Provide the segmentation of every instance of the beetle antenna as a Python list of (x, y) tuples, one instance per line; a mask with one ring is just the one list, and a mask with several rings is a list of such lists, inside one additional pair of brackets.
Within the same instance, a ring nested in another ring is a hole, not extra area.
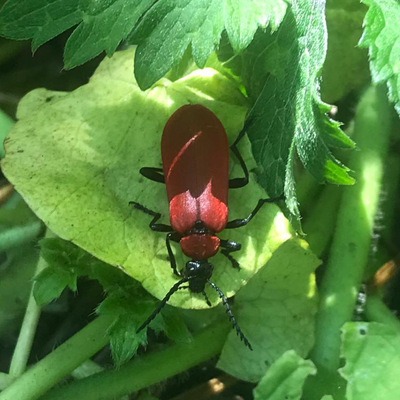
[(151, 323), (152, 319), (153, 320), (166, 304), (172, 295), (179, 289), (182, 284), (188, 281), (188, 279), (187, 278), (183, 278), (175, 284), (172, 287), (162, 300), (160, 302), (157, 307), (152, 313), (145, 321), (137, 330), (136, 333), (138, 333)]
[(216, 291), (218, 295), (221, 299), (224, 305), (229, 318), (233, 326), (237, 333), (237, 334), (247, 347), (251, 350), (253, 350), (253, 349), (250, 343), (246, 337), (241, 330), (238, 324), (228, 303), (228, 300), (223, 293), (219, 288), (219, 287), (209, 280), (207, 280), (211, 287)]

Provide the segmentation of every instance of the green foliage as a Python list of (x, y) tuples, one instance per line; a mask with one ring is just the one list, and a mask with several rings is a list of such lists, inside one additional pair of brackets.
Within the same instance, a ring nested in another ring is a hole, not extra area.
[(317, 297), (314, 276), (314, 271), (320, 262), (303, 241), (289, 240), (276, 250), (270, 260), (262, 270), (257, 274), (257, 278), (250, 281), (235, 297), (236, 314), (245, 330), (246, 335), (252, 344), (254, 351), (250, 352), (240, 344), (235, 332), (231, 332), (222, 352), (218, 367), (241, 379), (256, 382), (264, 375), (268, 366), (274, 362), (287, 350), (294, 350), (303, 357), (307, 355), (314, 343), (314, 325), (317, 308)]
[(110, 56), (114, 53), (120, 42), (128, 36), (138, 20), (154, 1), (150, 0), (109, 0), (100, 2), (95, 0), (54, 0), (50, 2), (46, 0), (9, 0), (0, 11), (0, 35), (12, 39), (32, 39), (32, 48), (34, 52), (43, 44), (67, 30), (78, 25), (67, 41), (64, 56), (65, 68), (69, 69), (82, 64), (104, 51)]
[(283, 399), (294, 400), (300, 400), (304, 383), (307, 376), (315, 374), (316, 369), (311, 361), (303, 359), (294, 352), (296, 351), (290, 350), (285, 353), (271, 365), (267, 372), (254, 390), (254, 400), (279, 400)]
[(347, 400), (375, 400), (379, 399), (392, 400), (398, 400), (400, 392), (400, 382), (398, 378), (400, 371), (400, 332), (387, 325), (373, 322), (369, 323), (361, 322), (347, 322), (342, 329), (342, 356), (346, 358), (346, 364), (340, 371), (343, 376), (348, 382), (346, 394)]
[(327, 182), (338, 184), (353, 184), (355, 180), (348, 175), (348, 170), (330, 152), (329, 147), (351, 148), (355, 145), (339, 128), (340, 124), (332, 120), (326, 115), (329, 110), (329, 106), (321, 102), (319, 92), (319, 79), (326, 53), (326, 31), (323, 1), (318, 2), (298, 1), (292, 5), (277, 33), (259, 32), (242, 57), (244, 83), (251, 99), (255, 99), (255, 104), (249, 115), (247, 131), (253, 146), (253, 153), (257, 163), (263, 167), (258, 180), (272, 197), (285, 193), (287, 205), (292, 213), (299, 217), (293, 168), (294, 159), (296, 152), (305, 167), (320, 183)]
[[(113, 316), (114, 321), (108, 332), (113, 358), (116, 365), (121, 365), (130, 359), (136, 352), (139, 346), (147, 344), (147, 328), (136, 334), (138, 328), (157, 306), (157, 302), (142, 289), (138, 283), (119, 270), (98, 260), (72, 243), (56, 238), (41, 240), (41, 255), (49, 265), (35, 278), (34, 295), (38, 304), (43, 305), (57, 298), (66, 287), (76, 292), (78, 277), (86, 277), (99, 281), (107, 295), (106, 299), (101, 303), (97, 310), (97, 314)], [(157, 332), (164, 331), (167, 336), (174, 341), (190, 343), (191, 335), (181, 317), (167, 308), (151, 322), (150, 327)]]
[(400, 19), (400, 5), (398, 1), (394, 0), (363, 0), (363, 2), (369, 6), (364, 22), (365, 30), (359, 45), (362, 47), (368, 47), (370, 59), (370, 67), (372, 78), (374, 82), (386, 82), (389, 90), (389, 99), (395, 103), (396, 110), (400, 115), (400, 86), (399, 75), (400, 53), (400, 33), (399, 29)]
[(273, 30), (277, 29), (286, 12), (286, 3), (282, 0), (274, 1), (244, 0), (160, 0), (148, 12), (133, 33), (133, 42), (139, 46), (135, 56), (135, 76), (141, 89), (146, 90), (180, 61), (187, 48), (191, 47), (193, 57), (198, 67), (202, 68), (214, 49), (219, 44), (222, 32), (225, 28), (230, 41), (236, 52), (240, 52), (248, 46), (259, 26), (264, 28), (269, 25)]
[(98, 260), (72, 243), (56, 238), (41, 239), (40, 245), (41, 247), (41, 255), (49, 265), (35, 278), (34, 293), (35, 298), (38, 304), (43, 305), (57, 298), (65, 288), (69, 287), (72, 291), (76, 291), (78, 277), (85, 276), (99, 281), (105, 291), (109, 292), (126, 284), (127, 279), (123, 273)]
[[(83, 63), (104, 50), (110, 55), (114, 52), (119, 42), (128, 35), (136, 24), (140, 20), (130, 36), (130, 41), (138, 45), (135, 55), (135, 74), (139, 87), (143, 90), (149, 88), (169, 71), (177, 67), (183, 57), (193, 57), (198, 67), (204, 67), (212, 52), (220, 44), (223, 33), (234, 57), (248, 48), (243, 55), (243, 78), (252, 102), (257, 101), (252, 111), (249, 132), (256, 160), (262, 168), (260, 179), (261, 184), (271, 196), (277, 196), (284, 192), (289, 210), (300, 219), (296, 195), (293, 164), (296, 152), (305, 166), (319, 182), (329, 182), (339, 184), (353, 184), (353, 179), (347, 175), (348, 170), (330, 153), (329, 146), (353, 147), (353, 143), (340, 131), (339, 125), (325, 115), (330, 108), (319, 100), (319, 79), (326, 52), (326, 31), (323, 0), (312, 6), (307, 2), (294, 3), (287, 11), (286, 1), (234, 0), (195, 0), (125, 1), (111, 0), (103, 4), (94, 1), (80, 2), (53, 1), (49, 6), (45, 0), (37, 0), (33, 2), (9, 0), (0, 12), (0, 33), (9, 37), (19, 39), (33, 38), (33, 50), (70, 27), (79, 24), (67, 42), (65, 50), (65, 67), (70, 68)], [(276, 34), (272, 34), (280, 25), (286, 14), (285, 22)], [(252, 40), (258, 28), (258, 36)]]
[[(247, 216), (261, 197), (284, 194), (290, 212), (300, 220), (294, 171), (297, 157), (318, 183), (354, 184), (348, 169), (336, 157), (335, 149), (352, 149), (356, 145), (341, 131), (339, 123), (330, 119), (330, 106), (321, 101), (320, 84), (324, 100), (339, 101), (339, 112), (352, 119), (355, 107), (345, 96), (355, 99), (367, 79), (365, 50), (355, 47), (363, 29), (365, 6), (351, 0), (319, 0), (17, 0), (0, 1), (0, 35), (17, 40), (32, 39), (32, 50), (71, 28), (63, 56), (66, 69), (82, 64), (104, 51), (111, 56), (120, 44), (137, 44), (136, 48), (118, 52), (101, 63), (89, 83), (69, 93), (39, 89), (27, 94), (19, 105), (16, 125), (8, 134), (12, 121), (0, 114), (0, 140), (7, 134), (2, 171), (44, 223), (61, 238), (41, 241), (41, 255), (49, 265), (35, 279), (33, 295), (40, 306), (53, 301), (66, 289), (76, 291), (78, 278), (99, 280), (106, 298), (97, 308), (98, 333), (91, 323), (68, 342), (76, 361), (64, 368), (65, 355), (57, 363), (57, 349), (17, 379), (2, 375), (2, 386), (10, 385), (19, 400), (32, 400), (54, 385), (109, 341), (115, 365), (124, 367), (72, 382), (86, 398), (115, 398), (167, 378), (217, 354), (224, 345), (217, 367), (243, 380), (259, 383), (254, 392), (255, 399), (340, 400), (347, 389), (346, 400), (395, 400), (399, 399), (400, 333), (393, 327), (399, 324), (382, 302), (377, 322), (345, 323), (341, 340), (338, 327), (350, 320), (364, 267), (363, 262), (352, 262), (351, 274), (343, 261), (322, 279), (332, 290), (318, 302), (314, 272), (320, 262), (302, 240), (293, 239), (288, 222), (276, 206), (266, 205), (248, 227), (221, 233), (220, 238), (241, 242), (242, 250), (234, 255), (242, 267), (237, 272), (220, 253), (212, 259), (215, 269), (212, 279), (228, 297), (236, 295), (232, 306), (236, 319), (253, 346), (253, 353), (243, 346), (231, 328), (217, 294), (206, 288), (213, 306), (210, 310), (202, 295), (180, 290), (168, 302), (187, 311), (168, 306), (149, 324), (159, 339), (167, 337), (178, 344), (150, 354), (128, 363), (140, 346), (147, 346), (147, 331), (136, 331), (158, 304), (144, 289), (161, 300), (178, 278), (172, 273), (165, 247), (165, 236), (148, 230), (150, 217), (128, 206), (131, 199), (162, 213), (162, 222), (168, 222), (168, 205), (164, 186), (145, 181), (138, 172), (142, 166), (160, 166), (160, 135), (169, 116), (183, 104), (203, 104), (215, 113), (225, 127), (231, 144), (246, 122), (247, 136), (239, 146), (252, 175), (248, 187), (229, 193), (230, 219)], [(344, 190), (341, 204), (346, 209), (344, 226), (334, 221), (325, 229), (320, 252), (325, 251), (335, 225), (338, 239), (354, 231), (346, 246), (332, 246), (328, 267), (337, 251), (341, 260), (368, 253), (380, 181), (386, 159), (389, 134), (390, 117), (384, 92), (371, 103), (359, 102), (363, 120), (355, 124), (359, 163), (349, 163), (359, 181), (354, 191)], [(22, 309), (13, 304), (24, 300), (38, 253), (28, 242), (39, 235), (43, 225), (21, 199), (14, 196), (0, 210), (1, 300), (14, 319)], [(386, 82), (390, 97), (400, 115), (399, 46), (400, 6), (398, 0), (362, 0), (368, 7), (360, 46), (368, 48), (373, 82)], [(324, 222), (320, 214), (328, 212), (325, 189), (317, 211), (309, 203), (304, 217)], [(232, 178), (243, 174), (234, 156), (229, 167)], [(180, 270), (187, 261), (178, 246), (173, 245)], [(316, 325), (316, 308), (329, 311), (321, 326)], [(89, 339), (99, 344), (79, 360), (79, 356)], [(92, 382), (104, 382), (110, 383), (104, 396)], [(31, 378), (39, 367), (38, 388), (30, 389)], [(0, 333), (9, 320), (0, 312)], [(60, 393), (73, 400), (77, 395), (59, 388)], [(339, 371), (339, 354), (346, 364)], [(151, 348), (165, 347), (151, 342)], [(310, 354), (314, 363), (303, 359)], [(378, 179), (367, 179), (372, 172)], [(375, 315), (366, 313), (371, 322)], [(7, 388), (0, 397), (7, 398)]]
[[(129, 360), (136, 352), (140, 345), (146, 345), (147, 341), (146, 328), (137, 334), (136, 331), (141, 324), (154, 309), (156, 307), (156, 303), (150, 299), (138, 298), (137, 292), (134, 287), (112, 291), (99, 307), (97, 311), (100, 315), (106, 314), (115, 316), (115, 320), (108, 332), (110, 339), (110, 344), (114, 361), (117, 366), (122, 364)], [(151, 323), (152, 328), (161, 331), (163, 327), (158, 323), (161, 318), (157, 318)]]
[(75, 67), (84, 63), (104, 51), (110, 56), (114, 53), (120, 42), (128, 36), (140, 18), (141, 20), (131, 39), (140, 46), (136, 55), (137, 66), (135, 74), (141, 88), (146, 90), (179, 62), (187, 48), (191, 46), (197, 66), (203, 67), (214, 48), (218, 46), (222, 31), (226, 29), (233, 47), (237, 53), (246, 48), (251, 41), (257, 28), (270, 26), (272, 30), (276, 30), (284, 16), (287, 7), (284, 0), (273, 1), (249, 0), (162, 0), (155, 2), (151, 0), (110, 0), (103, 2), (92, 0), (56, 0), (49, 3), (47, 0), (9, 0), (0, 11), (0, 35), (13, 39), (32, 39), (32, 47), (33, 51), (54, 37), (77, 25), (67, 42), (64, 55), (64, 64), (67, 69)]

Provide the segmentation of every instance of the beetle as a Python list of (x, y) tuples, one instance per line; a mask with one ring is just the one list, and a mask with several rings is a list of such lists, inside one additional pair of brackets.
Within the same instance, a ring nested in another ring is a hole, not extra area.
[[(160, 213), (153, 211), (134, 201), (130, 202), (135, 208), (153, 217), (149, 225), (153, 231), (166, 232), (166, 245), (172, 270), (180, 279), (168, 292), (155, 310), (139, 328), (137, 332), (145, 328), (161, 310), (176, 291), (182, 288), (187, 288), (194, 293), (202, 293), (208, 305), (212, 306), (205, 291), (206, 284), (216, 291), (223, 303), (229, 318), (238, 335), (247, 347), (252, 350), (252, 346), (239, 327), (231, 310), (227, 299), (221, 290), (210, 280), (213, 272), (213, 266), (208, 260), (220, 250), (221, 254), (228, 258), (234, 268), (240, 269), (239, 263), (230, 254), (241, 249), (241, 245), (233, 241), (220, 239), (215, 235), (225, 229), (233, 229), (247, 225), (264, 204), (278, 201), (283, 197), (260, 199), (252, 212), (245, 218), (228, 221), (228, 188), (243, 188), (249, 181), (249, 173), (246, 165), (236, 146), (246, 133), (246, 124), (230, 148), (238, 160), (244, 175), (240, 178), (229, 179), (229, 147), (226, 132), (221, 122), (210, 110), (199, 104), (182, 106), (170, 117), (164, 128), (161, 143), (162, 168), (145, 167), (140, 169), (140, 173), (147, 178), (156, 182), (165, 183), (169, 206), (170, 225), (156, 223), (161, 217)], [(184, 254), (190, 258), (182, 271), (178, 271), (175, 258), (171, 248), (171, 241), (179, 243)]]

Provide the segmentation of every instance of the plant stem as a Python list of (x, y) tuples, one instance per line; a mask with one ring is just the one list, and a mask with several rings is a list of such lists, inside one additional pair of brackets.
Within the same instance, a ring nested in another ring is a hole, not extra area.
[(305, 220), (303, 226), (306, 237), (312, 251), (319, 257), (327, 250), (328, 242), (329, 244), (335, 227), (337, 211), (342, 193), (342, 189), (334, 186), (326, 186), (324, 189), (311, 213)]
[[(37, 326), (41, 311), (41, 307), (37, 305), (33, 295), (33, 287), (32, 287), (23, 321), (18, 339), (11, 362), (9, 373), (13, 378), (17, 378), (25, 371), (31, 349)], [(47, 262), (41, 257), (40, 257), (36, 268), (35, 275), (39, 274), (43, 269), (47, 267)]]
[(74, 400), (78, 399), (93, 400), (117, 399), (124, 395), (144, 388), (171, 377), (213, 357), (220, 352), (230, 328), (229, 324), (223, 322), (208, 328), (195, 335), (191, 343), (178, 343), (157, 352), (134, 359), (118, 369), (105, 371), (81, 380), (73, 382), (63, 387), (51, 391), (39, 400)]
[(339, 368), (341, 339), (340, 330), (344, 323), (351, 320), (357, 296), (370, 250), (371, 237), (379, 198), (383, 173), (387, 155), (392, 120), (391, 107), (388, 105), (385, 88), (371, 86), (363, 96), (357, 109), (355, 120), (355, 139), (360, 151), (354, 151), (349, 163), (352, 170), (356, 172), (357, 182), (353, 187), (345, 187), (338, 213), (337, 224), (327, 265), (321, 288), (321, 297), (319, 310), (316, 323), (316, 341), (312, 356), (313, 361), (322, 371), (333, 372)]
[(321, 186), (311, 174), (305, 169), (297, 180), (297, 193), (298, 201), (301, 206), (302, 210), (302, 215), (308, 212), (314, 202), (315, 199), (318, 195), (321, 190)]
[(115, 317), (110, 315), (104, 315), (97, 318), (76, 334), (48, 355), (33, 366), (17, 379), (5, 390), (0, 395), (0, 400), (33, 400), (42, 395), (85, 361), (92, 356), (108, 343), (108, 337), (106, 333)]
[(11, 248), (15, 248), (21, 246), (25, 243), (30, 241), (37, 237), (40, 233), (43, 227), (42, 223), (38, 220), (34, 220), (22, 226), (14, 226), (3, 230), (0, 234), (0, 252), (5, 252)]
[(11, 376), (8, 374), (1, 372), (0, 373), (0, 391), (2, 391), (11, 384), (13, 380)]
[(400, 184), (400, 157), (396, 154), (392, 154), (387, 158), (385, 174), (383, 182), (381, 203), (384, 208), (384, 212), (381, 217), (377, 222), (381, 229), (377, 232), (380, 236), (377, 242), (377, 250), (370, 258), (365, 271), (364, 277), (364, 281), (370, 280), (380, 267), (386, 262), (392, 258), (393, 254), (393, 248), (396, 248), (392, 231), (394, 223), (396, 220), (395, 213), (398, 203), (398, 191)]
[(364, 311), (366, 316), (369, 321), (379, 322), (393, 327), (396, 331), (400, 333), (400, 321), (384, 303), (380, 297), (376, 294), (368, 295)]

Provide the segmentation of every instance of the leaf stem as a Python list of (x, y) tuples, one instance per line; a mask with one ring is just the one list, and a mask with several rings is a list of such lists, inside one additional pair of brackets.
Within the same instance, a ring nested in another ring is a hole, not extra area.
[(32, 240), (38, 236), (42, 230), (43, 224), (38, 220), (33, 220), (22, 226), (14, 226), (3, 230), (0, 234), (0, 252), (4, 252), (12, 248), (15, 248), (23, 245), (23, 244)]
[(357, 182), (353, 187), (345, 187), (338, 213), (336, 228), (328, 261), (325, 274), (322, 281), (320, 306), (316, 323), (316, 342), (312, 354), (312, 358), (316, 365), (327, 372), (333, 372), (339, 368), (341, 339), (340, 330), (344, 323), (351, 320), (357, 296), (367, 262), (375, 216), (377, 211), (383, 173), (387, 155), (392, 119), (391, 108), (388, 103), (384, 88), (371, 86), (364, 94), (357, 109), (355, 120), (355, 139), (360, 151), (354, 151), (349, 164), (351, 169), (356, 172)]
[[(61, 345), (48, 355), (33, 366), (17, 379), (5, 390), (0, 395), (0, 400), (32, 400), (36, 399), (47, 391), (76, 368), (106, 345), (108, 341), (107, 331), (115, 317), (110, 315), (106, 315), (98, 317), (75, 335)], [(79, 396), (76, 398), (85, 398)]]
[(144, 388), (171, 377), (213, 357), (220, 352), (230, 328), (229, 324), (223, 322), (208, 328), (195, 335), (191, 343), (177, 343), (160, 351), (136, 358), (118, 369), (108, 370), (69, 384), (63, 387), (51, 391), (40, 400), (75, 400), (79, 398), (87, 400), (98, 400), (117, 399), (124, 395)]
[[(20, 376), (25, 371), (32, 345), (41, 311), (41, 307), (37, 305), (33, 295), (33, 284), (31, 290), (28, 302), (17, 343), (11, 361), (9, 373), (11, 377), (16, 378)], [(39, 257), (35, 275), (41, 272), (45, 268), (47, 267), (47, 262), (41, 257)]]
[(400, 321), (384, 303), (381, 298), (377, 294), (367, 295), (367, 300), (365, 304), (365, 309), (364, 311), (366, 316), (369, 321), (382, 323), (390, 326), (397, 330), (400, 334)]

